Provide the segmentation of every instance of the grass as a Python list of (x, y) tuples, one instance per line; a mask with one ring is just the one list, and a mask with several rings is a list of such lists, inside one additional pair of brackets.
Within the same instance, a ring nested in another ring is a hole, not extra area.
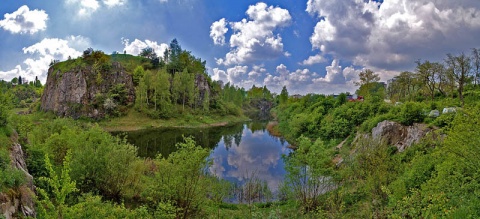
[(79, 58), (67, 60), (65, 61), (59, 62), (53, 65), (54, 73), (55, 73), (58, 71), (62, 72), (60, 73), (62, 74), (69, 71), (78, 66), (80, 66), (84, 65), (83, 60), (83, 59), (79, 57)]
[(113, 64), (113, 62), (117, 62), (121, 63), (128, 73), (133, 73), (134, 69), (138, 66), (143, 66), (145, 69), (150, 64), (150, 60), (147, 59), (143, 57), (130, 55), (128, 54), (114, 54), (110, 56), (110, 60)]
[(132, 108), (127, 113), (125, 116), (107, 119), (98, 123), (100, 126), (107, 131), (131, 131), (149, 128), (168, 127), (186, 127), (191, 128), (200, 127), (221, 126), (225, 126), (229, 124), (247, 121), (250, 120), (244, 116), (225, 116), (207, 115), (209, 116), (201, 115), (187, 115), (182, 117), (169, 119), (153, 119), (144, 114), (141, 113)]

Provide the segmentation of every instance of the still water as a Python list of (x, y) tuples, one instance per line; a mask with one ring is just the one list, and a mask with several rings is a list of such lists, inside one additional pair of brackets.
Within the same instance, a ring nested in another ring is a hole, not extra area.
[(210, 157), (213, 161), (213, 165), (209, 169), (210, 173), (228, 181), (241, 185), (253, 177), (266, 183), (272, 192), (277, 193), (279, 184), (284, 180), (285, 172), (282, 155), (290, 153), (287, 142), (281, 138), (273, 136), (266, 129), (266, 122), (251, 122), (243, 124), (238, 124), (226, 127), (194, 128), (169, 128), (153, 129), (130, 132), (126, 133), (128, 142), (138, 147), (138, 156), (155, 158), (159, 153), (166, 157), (176, 149), (175, 144), (183, 140), (182, 136), (193, 136), (198, 145), (211, 149)]

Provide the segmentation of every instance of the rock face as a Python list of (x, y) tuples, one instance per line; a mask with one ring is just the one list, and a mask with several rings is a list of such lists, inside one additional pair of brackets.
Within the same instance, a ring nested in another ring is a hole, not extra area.
[(15, 215), (22, 215), (26, 217), (31, 217), (35, 218), (36, 214), (34, 206), (35, 202), (34, 201), (35, 193), (34, 195), (35, 187), (33, 183), (33, 178), (28, 172), (23, 153), (21, 145), (15, 142), (12, 146), (10, 153), (11, 165), (15, 168), (20, 170), (25, 173), (26, 179), (26, 183), (18, 188), (17, 191), (9, 193), (0, 193), (0, 206), (1, 212), (5, 218), (9, 219), (12, 218), (16, 218)]
[(206, 94), (211, 95), (211, 89), (209, 84), (208, 83), (207, 77), (203, 74), (196, 74), (195, 77), (195, 87), (198, 89), (199, 93), (199, 101), (197, 104), (197, 105), (201, 105), (203, 100), (204, 100)]
[(386, 141), (387, 144), (391, 145), (396, 146), (399, 152), (403, 151), (414, 143), (417, 143), (430, 132), (433, 130), (424, 124), (415, 124), (411, 126), (404, 126), (396, 122), (385, 120), (387, 121), (380, 122), (376, 127), (372, 129), (372, 138)]
[(135, 98), (135, 92), (132, 78), (119, 63), (115, 62), (109, 71), (94, 70), (92, 66), (78, 67), (64, 73), (51, 67), (48, 72), (47, 83), (46, 81), (44, 92), (41, 98), (41, 109), (45, 111), (51, 111), (60, 116), (78, 118), (82, 116), (92, 118), (104, 118), (106, 111), (103, 106), (107, 94), (111, 91), (113, 87), (123, 83), (126, 97), (122, 97), (126, 102), (127, 105), (133, 103)]
[(250, 105), (256, 110), (253, 112), (247, 112), (247, 115), (252, 119), (264, 121), (266, 120), (270, 120), (271, 118), (270, 110), (273, 108), (273, 104), (271, 101), (261, 98), (263, 99), (252, 99)]

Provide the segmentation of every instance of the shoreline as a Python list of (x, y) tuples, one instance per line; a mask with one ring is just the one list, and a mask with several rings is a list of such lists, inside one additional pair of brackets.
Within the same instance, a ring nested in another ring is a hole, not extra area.
[(180, 118), (175, 118), (166, 120), (158, 119), (153, 119), (137, 113), (133, 112), (126, 115), (122, 117), (113, 118), (106, 121), (101, 121), (97, 124), (103, 129), (108, 132), (123, 132), (136, 131), (155, 128), (197, 128), (220, 127), (228, 126), (232, 124), (251, 121), (252, 120), (245, 116), (230, 116), (232, 115), (221, 117), (199, 116), (198, 117), (192, 116), (187, 116)]

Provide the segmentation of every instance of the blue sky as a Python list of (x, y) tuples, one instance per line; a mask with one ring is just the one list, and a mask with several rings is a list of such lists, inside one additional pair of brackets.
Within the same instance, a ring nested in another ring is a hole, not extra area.
[(147, 46), (153, 47), (160, 54), (172, 39), (176, 38), (184, 49), (207, 61), (208, 73), (215, 79), (249, 88), (253, 85), (260, 86), (266, 85), (275, 92), (279, 92), (282, 86), (287, 86), (289, 92), (302, 94), (312, 92), (329, 94), (355, 90), (354, 81), (358, 80), (358, 73), (367, 67), (380, 74), (382, 80), (386, 80), (405, 70), (414, 70), (414, 60), (442, 61), (447, 53), (469, 52), (471, 48), (480, 48), (480, 1), (464, 0), (453, 1), (397, 0), (374, 1), (358, 0), (279, 0), (275, 1), (189, 0), (88, 0), (22, 1), (4, 0), (0, 8), (0, 78), (7, 80), (19, 76), (32, 80), (36, 76), (45, 82), (48, 65), (52, 59), (62, 60), (80, 55), (82, 51), (89, 47), (110, 53), (114, 51), (125, 51), (134, 55)]

